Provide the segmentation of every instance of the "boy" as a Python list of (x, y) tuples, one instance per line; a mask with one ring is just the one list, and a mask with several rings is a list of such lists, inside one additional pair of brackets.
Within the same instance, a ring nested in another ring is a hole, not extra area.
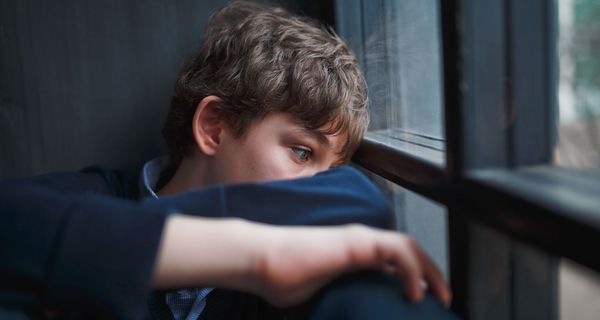
[[(170, 160), (153, 160), (145, 165), (141, 178), (140, 196), (159, 199), (146, 201), (141, 207), (87, 195), (70, 197), (58, 195), (39, 186), (70, 193), (85, 191), (132, 198), (137, 194), (120, 174), (100, 169), (89, 169), (83, 174), (66, 174), (33, 178), (34, 187), (23, 182), (7, 184), (3, 193), (5, 208), (27, 212), (48, 210), (35, 203), (49, 203), (91, 211), (90, 207), (109, 208), (116, 212), (153, 210), (222, 217), (231, 216), (277, 224), (337, 224), (360, 222), (379, 227), (387, 227), (387, 210), (381, 208), (381, 196), (350, 168), (339, 168), (311, 178), (255, 185), (238, 184), (307, 177), (346, 163), (357, 146), (368, 124), (366, 88), (354, 56), (344, 42), (331, 32), (323, 30), (310, 21), (291, 15), (280, 9), (267, 8), (244, 2), (233, 2), (214, 15), (206, 29), (204, 43), (199, 53), (183, 71), (178, 81), (163, 134), (167, 142)], [(302, 277), (300, 293), (284, 299), (282, 292), (293, 293), (292, 286), (280, 291), (259, 289), (231, 276), (232, 272), (213, 272), (220, 266), (227, 265), (233, 251), (240, 248), (239, 235), (246, 234), (250, 240), (256, 232), (273, 233), (264, 227), (230, 224), (176, 216), (168, 219), (153, 275), (156, 287), (169, 288), (196, 284), (211, 284), (253, 292), (282, 305), (304, 300), (335, 275), (349, 267), (374, 266), (390, 271), (403, 272), (409, 296), (419, 299), (418, 279), (424, 277), (441, 300), (447, 302), (449, 297), (437, 270), (414, 244), (406, 248), (404, 255), (388, 257), (397, 266), (381, 265), (382, 258), (370, 257), (339, 265), (326, 272), (319, 271), (314, 285)], [(217, 311), (210, 311), (212, 288), (181, 290), (155, 294), (151, 307), (155, 317), (194, 318), (229, 317)], [(210, 244), (220, 250), (182, 250), (195, 240), (218, 239), (222, 233), (233, 243)], [(307, 248), (311, 242), (305, 231), (298, 231), (297, 239), (304, 239), (303, 243), (289, 241), (291, 249), (296, 245), (318, 257), (319, 247)], [(220, 294), (214, 300), (214, 304), (235, 306), (239, 298)], [(189, 276), (205, 261), (217, 261), (200, 277)], [(314, 239), (329, 239), (329, 245), (335, 246), (337, 237), (313, 231)], [(285, 262), (275, 259), (278, 271), (288, 279), (294, 264), (287, 269), (281, 266)], [(148, 226), (162, 230), (161, 218), (149, 216)], [(131, 224), (116, 216), (121, 222), (106, 226), (107, 230)], [(121, 304), (117, 297), (110, 297), (100, 305)], [(55, 273), (67, 275), (70, 264), (65, 263)], [(150, 253), (158, 244), (139, 241)], [(64, 227), (79, 235), (75, 239), (88, 236), (76, 228)], [(306, 262), (300, 274), (310, 274), (311, 264)], [(18, 201), (20, 197), (34, 199), (33, 203)], [(201, 261), (196, 261), (193, 252), (200, 252)], [(199, 231), (205, 238), (195, 239)], [(367, 247), (369, 236), (362, 240)], [(134, 235), (140, 231), (126, 229)], [(355, 248), (364, 245), (355, 241)], [(295, 256), (289, 261), (301, 261)]]
[[(225, 7), (211, 17), (204, 34), (204, 43), (199, 52), (181, 72), (163, 132), (170, 155), (170, 169), (162, 169), (162, 181), (149, 188), (154, 183), (146, 183), (146, 195), (159, 196), (175, 194), (220, 183), (256, 182), (304, 177), (347, 163), (368, 125), (367, 95), (365, 83), (353, 54), (346, 44), (334, 33), (324, 30), (313, 22), (292, 15), (280, 9), (262, 7), (253, 3), (235, 2)], [(164, 299), (176, 319), (184, 319), (190, 315), (198, 316), (203, 313), (206, 298), (211, 288), (167, 292)], [(147, 165), (148, 176), (160, 176), (149, 171), (161, 171), (160, 159)], [(340, 219), (338, 223), (351, 222)]]
[[(171, 179), (157, 192), (161, 195), (174, 194), (219, 183), (255, 182), (308, 176), (346, 162), (367, 126), (366, 89), (354, 57), (349, 49), (340, 39), (308, 22), (292, 16), (282, 10), (260, 7), (254, 4), (237, 2), (228, 5), (212, 17), (205, 31), (204, 44), (199, 53), (181, 73), (163, 133), (170, 153), (171, 170), (177, 168)], [(166, 302), (177, 320), (190, 314), (201, 315), (204, 308), (204, 300), (210, 289), (198, 290), (184, 290), (166, 294)]]

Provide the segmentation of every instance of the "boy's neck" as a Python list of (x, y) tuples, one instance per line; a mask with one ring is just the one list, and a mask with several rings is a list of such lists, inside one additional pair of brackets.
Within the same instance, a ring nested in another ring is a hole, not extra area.
[(206, 173), (208, 170), (206, 162), (191, 158), (184, 158), (176, 170), (173, 176), (169, 180), (157, 193), (160, 196), (172, 195), (206, 187), (209, 184), (205, 183), (210, 180), (207, 178)]

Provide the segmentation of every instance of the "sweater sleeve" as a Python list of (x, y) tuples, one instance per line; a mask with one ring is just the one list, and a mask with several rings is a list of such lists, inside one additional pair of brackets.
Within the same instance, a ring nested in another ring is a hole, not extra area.
[(391, 229), (393, 225), (393, 216), (384, 195), (358, 170), (345, 166), (323, 172), (312, 177), (274, 182), (225, 185), (219, 185), (178, 195), (147, 200), (144, 204), (159, 208), (176, 208), (180, 213), (209, 217), (237, 217), (257, 222), (279, 225), (337, 225), (353, 223), (359, 223), (379, 228)]
[(11, 308), (30, 309), (38, 308), (80, 310), (86, 312), (104, 313), (111, 317), (134, 319), (140, 318), (145, 312), (145, 299), (150, 289), (150, 281), (166, 215), (161, 208), (143, 207), (134, 202), (89, 193), (77, 194), (60, 192), (26, 180), (0, 181), (0, 305)]
[[(89, 185), (82, 182), (56, 183), (57, 179), (50, 177), (46, 182), (22, 180), (0, 182), (0, 305), (22, 308), (78, 309), (83, 315), (90, 311), (94, 315), (104, 312), (110, 317), (137, 319), (145, 315), (147, 294), (166, 214), (175, 210), (182, 213), (208, 217), (238, 217), (258, 222), (281, 225), (333, 225), (351, 223), (362, 223), (376, 227), (389, 228), (393, 219), (384, 197), (374, 185), (354, 168), (342, 167), (308, 178), (257, 184), (220, 185), (179, 195), (138, 203), (89, 192), (78, 192), (74, 185)], [(70, 179), (82, 179), (77, 175), (69, 175)]]

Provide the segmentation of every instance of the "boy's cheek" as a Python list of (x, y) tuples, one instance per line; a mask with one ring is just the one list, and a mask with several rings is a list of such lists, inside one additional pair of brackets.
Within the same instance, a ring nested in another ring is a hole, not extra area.
[(222, 178), (218, 179), (223, 183), (260, 182), (277, 180), (292, 179), (310, 175), (306, 170), (294, 162), (284, 150), (274, 150), (256, 150), (257, 152), (238, 152), (230, 157), (228, 157), (228, 161), (220, 161), (216, 174)]

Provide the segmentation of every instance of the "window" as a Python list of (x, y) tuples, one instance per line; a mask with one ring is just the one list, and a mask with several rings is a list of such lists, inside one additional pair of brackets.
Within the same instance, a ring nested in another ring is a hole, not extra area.
[[(371, 123), (366, 139), (395, 150), (401, 150), (436, 167), (444, 167), (444, 133), (442, 99), (441, 47), (439, 10), (438, 1), (407, 0), (403, 1), (337, 1), (337, 23), (340, 34), (348, 39), (357, 55), (368, 83), (371, 113)], [(414, 236), (448, 276), (447, 224), (445, 207), (393, 183), (387, 182), (380, 177), (374, 177), (389, 194), (395, 215), (397, 228)]]
[(376, 140), (396, 149), (405, 150), (427, 161), (442, 166), (444, 162), (444, 135), (443, 122), (439, 12), (438, 1), (407, 0), (403, 1), (354, 1), (338, 1), (337, 8), (339, 18), (337, 21), (340, 34), (348, 39), (357, 54), (368, 84), (371, 110), (371, 126), (366, 138)]
[[(558, 81), (558, 109), (557, 140), (553, 160), (554, 165), (570, 168), (593, 169), (600, 169), (600, 2), (592, 0), (557, 0), (557, 15), (558, 43), (557, 47)], [(600, 312), (600, 307), (590, 301), (591, 297), (600, 297), (600, 275), (568, 259), (561, 259), (559, 266), (559, 299), (561, 319), (594, 319)]]
[(351, 44), (361, 61), (369, 86), (373, 124), (354, 158), (355, 162), (381, 177), (394, 204), (398, 228), (413, 234), (427, 246), (426, 250), (445, 266), (448, 261), (448, 272), (455, 294), (454, 309), (470, 319), (562, 319), (596, 317), (594, 302), (579, 308), (576, 303), (598, 297), (600, 262), (600, 164), (600, 45), (600, 4), (594, 0), (396, 0), (340, 0), (336, 2), (337, 29)]
[(441, 204), (432, 201), (377, 175), (371, 175), (371, 179), (385, 192), (392, 207), (394, 214), (395, 226), (397, 230), (407, 233), (414, 237), (420, 244), (428, 255), (439, 267), (447, 280), (449, 271), (447, 228), (447, 212), (446, 207)]
[(558, 20), (559, 94), (559, 112), (558, 141), (555, 154), (554, 163), (560, 166), (580, 168), (600, 168), (600, 2), (593, 0), (558, 0)]

